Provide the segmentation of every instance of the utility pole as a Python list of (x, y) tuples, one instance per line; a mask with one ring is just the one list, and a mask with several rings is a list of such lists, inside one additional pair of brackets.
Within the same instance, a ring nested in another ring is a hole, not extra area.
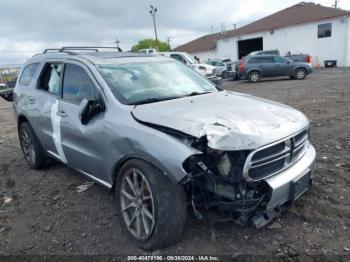
[(156, 48), (158, 51), (158, 40), (157, 33), (156, 24), (155, 17), (157, 10), (157, 8), (152, 6), (151, 4), (150, 7), (151, 9), (149, 11), (150, 14), (152, 15), (153, 19), (154, 28), (156, 41)]
[(167, 43), (170, 48), (170, 37), (167, 37)]
[(333, 6), (334, 8), (338, 8), (338, 6), (339, 0), (335, 0), (335, 2)]
[(116, 39), (115, 42), (116, 43), (118, 48), (119, 48), (119, 46), (120, 40), (118, 39)]

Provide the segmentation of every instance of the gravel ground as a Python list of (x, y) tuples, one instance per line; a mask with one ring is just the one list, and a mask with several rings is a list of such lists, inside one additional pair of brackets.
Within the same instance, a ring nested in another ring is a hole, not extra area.
[[(219, 254), (239, 255), (243, 254), (285, 256), (295, 257), (301, 255), (329, 255), (350, 254), (350, 108), (350, 69), (323, 69), (315, 72), (304, 81), (299, 81), (286, 79), (268, 80), (255, 84), (245, 82), (229, 81), (222, 85), (227, 89), (251, 94), (278, 101), (299, 109), (309, 117), (312, 127), (312, 140), (318, 151), (317, 161), (316, 180), (312, 189), (296, 202), (295, 207), (283, 213), (281, 217), (269, 227), (258, 230), (250, 227), (231, 224), (221, 224), (216, 227), (217, 240), (211, 240), (211, 233), (206, 223), (198, 221), (190, 215), (183, 238), (179, 243), (152, 254)], [(125, 255), (148, 254), (137, 248), (125, 239), (117, 222), (117, 214), (106, 190), (95, 184), (80, 194), (76, 188), (89, 180), (61, 164), (53, 163), (41, 171), (30, 170), (24, 159), (18, 143), (15, 120), (11, 103), (0, 100), (0, 255), (20, 254), (25, 255)]]

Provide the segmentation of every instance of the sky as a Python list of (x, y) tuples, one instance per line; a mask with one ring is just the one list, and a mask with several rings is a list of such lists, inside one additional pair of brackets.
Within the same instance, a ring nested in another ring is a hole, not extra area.
[[(223, 25), (226, 30), (233, 29), (233, 24), (239, 27), (280, 10), (301, 2), (301, 0), (184, 0), (171, 1), (167, 0), (63, 0), (0, 0), (0, 65), (7, 64), (20, 64), (35, 53), (39, 52), (46, 48), (55, 48), (63, 46), (90, 45), (111, 45), (118, 39), (123, 50), (127, 51), (141, 39), (146, 38), (154, 38), (154, 30), (152, 17), (149, 12), (150, 4), (157, 7), (156, 20), (158, 35), (158, 39), (165, 42), (169, 36), (171, 47), (175, 47), (206, 34), (220, 31)], [(350, 0), (340, 0), (338, 4), (340, 8), (350, 10)], [(334, 0), (314, 0), (314, 2), (327, 6), (334, 5)]]

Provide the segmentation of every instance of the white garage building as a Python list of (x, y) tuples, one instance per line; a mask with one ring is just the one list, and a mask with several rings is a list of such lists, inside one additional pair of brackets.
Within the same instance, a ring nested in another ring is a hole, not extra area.
[(198, 57), (202, 60), (217, 58), (230, 58), (233, 60), (237, 60), (253, 51), (260, 50), (265, 50), (278, 49), (282, 55), (293, 54), (308, 54), (312, 56), (312, 61), (314, 65), (318, 63), (323, 66), (325, 60), (337, 60), (338, 66), (350, 66), (350, 11), (327, 7), (312, 3), (302, 2), (266, 17), (240, 28), (222, 33), (217, 33), (204, 36), (176, 48), (175, 51), (179, 51), (188, 52)]

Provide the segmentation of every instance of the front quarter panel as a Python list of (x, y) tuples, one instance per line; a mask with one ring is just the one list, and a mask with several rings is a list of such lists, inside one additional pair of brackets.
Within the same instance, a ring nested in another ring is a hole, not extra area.
[(144, 125), (134, 120), (130, 112), (125, 111), (118, 115), (111, 113), (108, 121), (106, 121), (104, 128), (109, 137), (110, 143), (105, 155), (108, 160), (104, 162), (109, 164), (110, 183), (114, 182), (117, 169), (128, 159), (133, 158), (139, 158), (151, 163), (157, 167), (175, 183), (177, 183), (184, 178), (186, 174), (182, 167), (183, 162), (191, 155), (201, 153), (197, 150), (186, 144), (182, 141), (169, 135), (150, 127)]

